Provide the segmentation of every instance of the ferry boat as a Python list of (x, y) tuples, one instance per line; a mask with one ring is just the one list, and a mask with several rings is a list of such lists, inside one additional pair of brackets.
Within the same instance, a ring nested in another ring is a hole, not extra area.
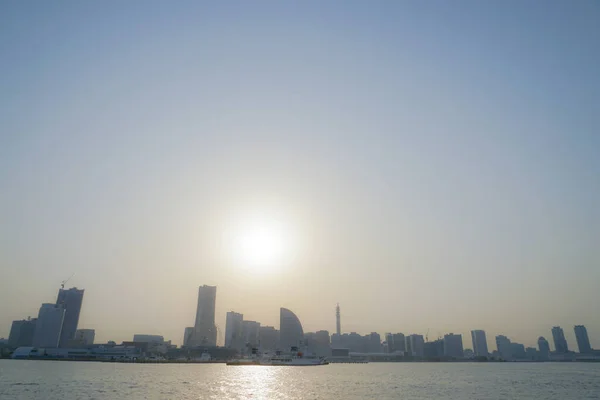
[(252, 352), (252, 357), (233, 360), (226, 363), (228, 365), (235, 365), (239, 366), (244, 365), (280, 366), (311, 366), (326, 365), (330, 363), (323, 357), (319, 357), (310, 355), (306, 355), (296, 347), (292, 347), (290, 353), (286, 354), (282, 354), (282, 352), (278, 351), (273, 355), (265, 354), (259, 355), (255, 348)]

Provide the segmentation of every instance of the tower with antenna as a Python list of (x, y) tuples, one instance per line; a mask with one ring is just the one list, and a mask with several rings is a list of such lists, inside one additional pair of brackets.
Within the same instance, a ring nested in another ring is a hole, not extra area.
[(336, 306), (336, 332), (339, 337), (341, 334), (341, 326), (340, 311), (339, 302)]

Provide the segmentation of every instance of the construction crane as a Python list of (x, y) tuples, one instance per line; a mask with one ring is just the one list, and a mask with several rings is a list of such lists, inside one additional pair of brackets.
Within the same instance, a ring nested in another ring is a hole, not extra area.
[(61, 289), (64, 289), (65, 288), (65, 284), (75, 275), (75, 273), (71, 273), (73, 274), (67, 279), (62, 281), (61, 284)]
[(429, 327), (426, 334), (426, 340), (424, 341), (428, 342), (428, 341)]

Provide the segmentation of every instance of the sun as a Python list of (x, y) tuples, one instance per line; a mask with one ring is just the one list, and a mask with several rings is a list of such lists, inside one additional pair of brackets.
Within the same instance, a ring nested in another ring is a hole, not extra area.
[(234, 251), (239, 263), (244, 267), (256, 271), (267, 271), (281, 266), (285, 263), (289, 250), (288, 236), (283, 223), (275, 219), (264, 218), (250, 220), (238, 227), (239, 229), (236, 239), (236, 245)]

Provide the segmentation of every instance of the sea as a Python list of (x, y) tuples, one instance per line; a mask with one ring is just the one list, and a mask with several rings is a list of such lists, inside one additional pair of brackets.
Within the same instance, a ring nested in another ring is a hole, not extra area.
[(223, 364), (134, 364), (85, 362), (14, 360), (0, 360), (0, 399), (67, 399), (290, 399), (502, 399), (600, 399), (600, 363), (418, 363), (333, 364), (322, 366), (301, 367), (245, 366), (227, 366)]

